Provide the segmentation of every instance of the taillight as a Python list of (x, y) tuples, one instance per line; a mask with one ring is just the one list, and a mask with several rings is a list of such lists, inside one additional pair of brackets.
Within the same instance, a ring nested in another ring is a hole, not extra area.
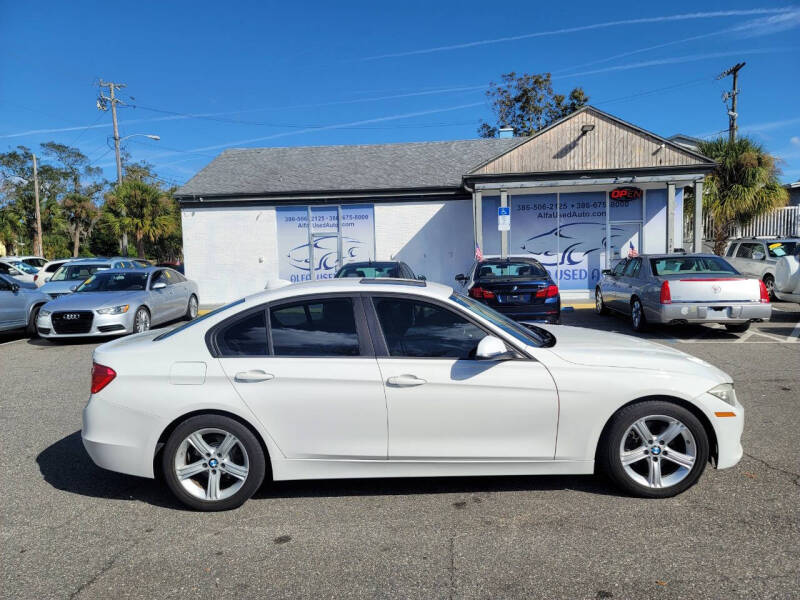
[(760, 303), (770, 303), (769, 293), (764, 282), (759, 280), (760, 288)]
[(39, 277), (38, 274), (35, 274), (33, 279), (35, 283), (37, 281)]
[(535, 297), (538, 298), (551, 298), (557, 296), (559, 293), (558, 286), (553, 284), (549, 285), (549, 286), (541, 288), (536, 292)]
[(116, 372), (109, 367), (95, 363), (93, 363), (92, 371), (91, 390), (91, 394), (96, 394), (106, 387), (116, 376)]
[(671, 296), (670, 289), (668, 281), (663, 281), (660, 291), (660, 304), (671, 304)]
[(474, 298), (479, 299), (493, 299), (496, 297), (494, 292), (480, 287), (476, 286), (469, 290), (469, 295)]

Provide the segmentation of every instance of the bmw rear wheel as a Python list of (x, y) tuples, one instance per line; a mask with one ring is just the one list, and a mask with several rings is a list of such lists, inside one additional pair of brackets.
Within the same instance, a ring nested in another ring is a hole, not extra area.
[(163, 452), (162, 467), (166, 481), (172, 492), (181, 502), (194, 509), (206, 511), (226, 510), (238, 507), (254, 494), (263, 482), (266, 470), (264, 453), (259, 442), (249, 429), (234, 419), (219, 415), (210, 414), (189, 418), (177, 427), (170, 436)]
[(698, 480), (705, 468), (709, 454), (708, 437), (704, 428), (695, 415), (685, 408), (667, 401), (645, 401), (622, 408), (611, 420), (603, 437), (598, 454), (599, 461), (604, 470), (619, 487), (636, 496), (658, 498), (674, 496), (689, 488)]
[(144, 307), (140, 307), (136, 312), (134, 318), (134, 326), (133, 324), (134, 333), (141, 333), (149, 330), (151, 325), (150, 314), (148, 310)]

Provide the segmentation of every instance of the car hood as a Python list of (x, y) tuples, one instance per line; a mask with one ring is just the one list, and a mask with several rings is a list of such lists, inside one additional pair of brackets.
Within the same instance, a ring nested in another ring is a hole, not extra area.
[(576, 364), (591, 366), (664, 371), (697, 375), (718, 379), (720, 383), (733, 381), (731, 377), (723, 371), (703, 360), (675, 349), (631, 336), (583, 328), (564, 326), (545, 326), (556, 338), (556, 344), (548, 349), (563, 360)]
[(51, 311), (60, 310), (80, 310), (97, 309), (127, 304), (132, 303), (135, 296), (142, 292), (86, 292), (74, 293), (59, 297), (53, 300), (46, 305), (46, 309)]
[(83, 281), (69, 280), (65, 280), (61, 281), (52, 282), (54, 281), (47, 282), (38, 289), (46, 293), (68, 294), (72, 292), (71, 288), (80, 285)]

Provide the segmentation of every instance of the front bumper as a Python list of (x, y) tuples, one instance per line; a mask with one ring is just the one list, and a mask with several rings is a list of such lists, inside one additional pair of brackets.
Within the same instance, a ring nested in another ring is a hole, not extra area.
[(706, 413), (713, 426), (717, 440), (717, 452), (716, 469), (725, 469), (735, 466), (743, 456), (743, 448), (741, 444), (741, 438), (744, 426), (744, 409), (737, 399), (733, 407), (710, 394), (706, 393), (700, 397), (700, 402), (707, 409)]
[(57, 333), (53, 326), (51, 315), (43, 316), (40, 314), (36, 322), (37, 330), (40, 336), (44, 338), (71, 338), (94, 337), (102, 337), (126, 334), (133, 332), (134, 311), (130, 310), (126, 313), (114, 315), (106, 314), (99, 314), (93, 310), (93, 317), (91, 328), (86, 333)]
[(155, 447), (152, 441), (153, 432), (161, 431), (162, 423), (155, 415), (137, 411), (103, 399), (102, 393), (92, 396), (83, 411), (83, 424), (81, 435), (85, 449), (95, 464), (102, 468), (126, 474), (150, 478), (154, 478), (153, 460)]
[(723, 323), (737, 324), (759, 319), (768, 320), (771, 316), (772, 304), (751, 302), (747, 303), (676, 303), (660, 305), (654, 309), (647, 311), (647, 316), (649, 321), (664, 324), (687, 323)]

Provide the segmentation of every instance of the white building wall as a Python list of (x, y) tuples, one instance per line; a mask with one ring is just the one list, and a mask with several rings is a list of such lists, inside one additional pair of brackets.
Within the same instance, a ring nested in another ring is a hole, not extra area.
[(273, 207), (251, 207), (219, 208), (183, 208), (182, 215), (185, 271), (188, 278), (197, 282), (199, 286), (200, 304), (204, 306), (224, 303), (264, 289), (267, 281), (278, 278), (275, 211)]
[(390, 203), (376, 203), (374, 207), (375, 221), (376, 260), (403, 260), (418, 274), (424, 275), (431, 281), (454, 285), (454, 276), (459, 273), (465, 273), (471, 265), (474, 258), (472, 208), (472, 200), (454, 200), (450, 201), (437, 201)]

